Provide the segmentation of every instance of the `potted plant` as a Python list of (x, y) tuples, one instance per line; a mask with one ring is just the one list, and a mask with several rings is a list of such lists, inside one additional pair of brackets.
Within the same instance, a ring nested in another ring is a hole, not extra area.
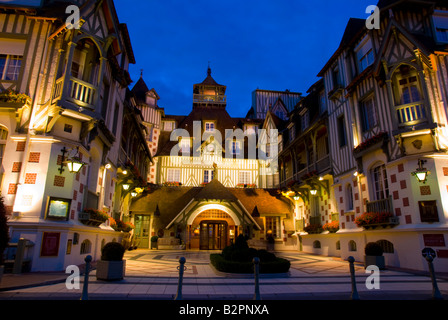
[(114, 281), (115, 280), (122, 280), (125, 275), (125, 269), (126, 261), (122, 259), (125, 251), (125, 249), (123, 245), (117, 242), (109, 242), (102, 248), (102, 252), (101, 259), (97, 263), (96, 277), (100, 280)]
[(370, 265), (375, 265), (381, 270), (385, 269), (385, 260), (383, 254), (383, 250), (381, 246), (378, 243), (374, 242), (370, 242), (366, 244), (365, 249), (365, 257), (364, 264), (365, 268)]
[(7, 224), (6, 209), (3, 202), (3, 197), (0, 197), (0, 283), (2, 278), (4, 270), (3, 259), (3, 254), (8, 244), (9, 240), (9, 229)]
[(157, 236), (152, 236), (151, 239), (151, 249), (158, 249), (158, 244), (157, 246), (158, 240), (159, 237)]

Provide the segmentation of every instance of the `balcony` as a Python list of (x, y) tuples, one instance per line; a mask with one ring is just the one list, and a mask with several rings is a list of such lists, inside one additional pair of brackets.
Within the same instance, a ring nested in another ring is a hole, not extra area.
[(64, 93), (64, 77), (62, 77), (58, 79), (57, 78), (54, 88), (52, 99), (52, 104), (59, 100), (63, 99), (64, 95), (66, 95), (66, 99), (71, 101), (82, 107), (86, 107), (94, 110), (95, 98), (97, 88), (91, 84), (83, 81), (74, 77), (69, 77), (69, 83), (67, 93)]
[(366, 212), (378, 212), (376, 213), (384, 212), (388, 212), (393, 213), (392, 198), (390, 195), (389, 197), (384, 199), (373, 201), (366, 201)]
[(222, 104), (226, 104), (226, 96), (220, 95), (208, 95), (194, 94), (193, 97), (193, 102), (196, 103), (203, 103)]
[(410, 126), (418, 124), (427, 121), (426, 114), (425, 106), (424, 101), (414, 102), (414, 103), (396, 106), (396, 110), (398, 122), (399, 127)]

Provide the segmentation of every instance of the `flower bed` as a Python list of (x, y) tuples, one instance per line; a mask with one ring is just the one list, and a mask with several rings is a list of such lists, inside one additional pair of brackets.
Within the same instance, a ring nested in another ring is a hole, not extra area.
[(246, 184), (240, 183), (235, 186), (238, 188), (256, 188), (256, 184)]
[(0, 102), (13, 103), (22, 103), (22, 104), (26, 103), (27, 100), (30, 99), (28, 95), (16, 92), (17, 91), (9, 90), (5, 90), (7, 91), (0, 92)]
[(380, 132), (380, 133), (366, 140), (360, 144), (355, 148), (353, 150), (354, 153), (358, 153), (369, 148), (374, 145), (382, 141), (389, 136), (388, 135), (386, 132)]
[(322, 228), (325, 231), (329, 231), (330, 233), (334, 233), (338, 231), (339, 229), (339, 221), (331, 221), (333, 222), (329, 222), (323, 225)]
[(170, 187), (176, 187), (181, 185), (181, 183), (176, 181), (177, 182), (167, 182), (163, 183), (163, 186)]

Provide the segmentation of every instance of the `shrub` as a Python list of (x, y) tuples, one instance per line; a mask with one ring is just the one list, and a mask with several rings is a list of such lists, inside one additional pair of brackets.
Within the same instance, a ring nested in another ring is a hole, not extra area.
[(378, 243), (374, 242), (370, 242), (366, 244), (365, 249), (365, 255), (372, 256), (382, 256), (383, 254), (383, 250), (381, 246)]
[(7, 224), (6, 209), (3, 202), (3, 197), (0, 197), (0, 265), (3, 264), (3, 253), (7, 246), (9, 241), (9, 228)]
[(311, 234), (312, 233), (320, 233), (322, 230), (322, 226), (319, 224), (307, 224), (309, 225), (305, 226), (304, 231)]
[(335, 232), (339, 230), (339, 221), (331, 221), (333, 222), (329, 222), (323, 225), (322, 228), (324, 231)]
[(361, 227), (365, 225), (384, 223), (389, 222), (389, 218), (393, 216), (391, 213), (387, 212), (366, 212), (361, 215), (355, 219), (355, 222), (358, 227)]
[(125, 250), (124, 246), (121, 244), (117, 242), (109, 242), (103, 247), (102, 251), (101, 260), (106, 261), (122, 261)]

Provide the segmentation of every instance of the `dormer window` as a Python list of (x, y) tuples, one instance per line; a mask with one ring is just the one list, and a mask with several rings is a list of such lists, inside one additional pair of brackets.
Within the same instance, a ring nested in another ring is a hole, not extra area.
[(10, 55), (0, 54), (0, 80), (14, 81), (18, 80), (19, 75), (23, 57), (22, 56), (14, 55)]
[(435, 9), (433, 18), (435, 31), (435, 35), (438, 42), (447, 43), (448, 43), (448, 11), (436, 10)]
[(215, 129), (215, 123), (213, 122), (205, 122), (205, 131), (208, 132), (213, 132)]

